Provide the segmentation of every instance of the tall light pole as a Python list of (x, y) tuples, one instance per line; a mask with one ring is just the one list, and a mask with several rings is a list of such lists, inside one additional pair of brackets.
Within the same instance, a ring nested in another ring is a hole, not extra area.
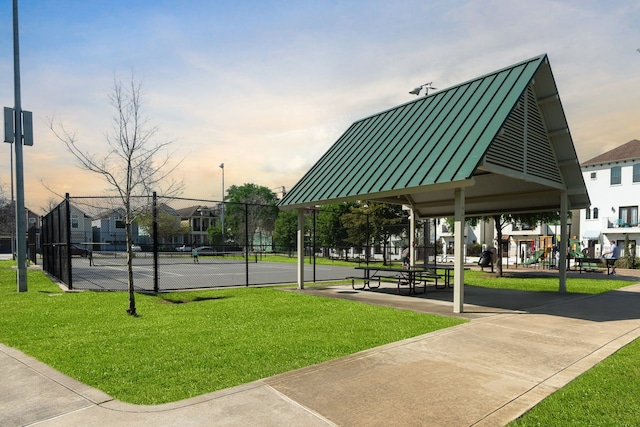
[(23, 164), (23, 140), (20, 80), (19, 43), (18, 18), (18, 0), (13, 0), (13, 7), (14, 70), (14, 95), (15, 99), (14, 110), (14, 119), (15, 123), (14, 130), (14, 140), (15, 158), (16, 166), (15, 170), (16, 178), (16, 228), (17, 288), (18, 292), (27, 292), (26, 259), (26, 225), (24, 195)]
[(221, 163), (219, 167), (222, 169), (222, 201), (221, 218), (222, 240), (222, 254), (224, 257), (225, 247), (225, 223), (224, 216), (225, 206), (224, 202), (225, 196), (224, 173), (224, 163)]

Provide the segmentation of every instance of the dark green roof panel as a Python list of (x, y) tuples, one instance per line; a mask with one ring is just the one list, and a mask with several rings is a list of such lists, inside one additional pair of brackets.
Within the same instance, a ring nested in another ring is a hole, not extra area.
[(538, 69), (546, 60), (546, 54), (531, 59), (371, 116), (354, 123), (285, 196), (279, 205), (286, 206), (335, 201), (397, 190), (465, 180), (471, 178), (479, 163)]

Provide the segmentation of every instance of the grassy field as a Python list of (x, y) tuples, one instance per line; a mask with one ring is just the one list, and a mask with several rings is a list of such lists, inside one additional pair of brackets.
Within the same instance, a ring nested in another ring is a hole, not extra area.
[[(232, 386), (311, 364), (318, 363), (368, 348), (461, 323), (459, 319), (438, 317), (338, 300), (307, 296), (271, 288), (251, 288), (145, 295), (137, 294), (140, 319), (125, 315), (127, 293), (111, 292), (63, 293), (39, 271), (29, 271), (29, 293), (15, 293), (15, 272), (8, 261), (0, 263), (0, 342), (18, 349), (79, 380), (126, 402), (145, 404), (169, 402)], [(597, 426), (636, 426), (640, 417), (640, 400), (636, 385), (640, 383), (640, 341), (635, 341), (553, 394), (511, 425), (516, 426), (582, 425)], [(464, 273), (467, 285), (557, 293), (557, 277), (495, 277), (490, 274), (472, 270)], [(569, 278), (567, 286), (569, 292), (594, 294), (626, 286), (629, 282), (609, 280), (604, 275), (602, 279)]]
[[(558, 276), (543, 276), (530, 273), (506, 273), (504, 277), (496, 278), (495, 274), (473, 270), (469, 270), (465, 272), (465, 284), (475, 286), (499, 289), (507, 289), (527, 291), (546, 292), (557, 292), (559, 285)], [(609, 279), (606, 274), (599, 278), (576, 278), (572, 277), (567, 279), (567, 292), (573, 293), (590, 294), (597, 294), (621, 288), (634, 282), (625, 281), (620, 279)]]
[(510, 424), (510, 427), (551, 426), (640, 426), (640, 394), (637, 389), (640, 382), (640, 340), (636, 340), (620, 350), (545, 399), (517, 420)]
[(28, 270), (29, 292), (16, 293), (15, 274), (10, 262), (0, 262), (0, 342), (33, 356), (58, 370), (122, 401), (141, 404), (156, 404), (174, 401), (233, 386), (339, 357), (384, 344), (462, 323), (460, 319), (435, 316), (335, 299), (323, 298), (282, 291), (271, 287), (173, 293), (136, 296), (139, 318), (126, 316), (127, 294), (123, 292), (92, 292), (64, 293), (40, 271)]
[[(640, 426), (640, 394), (637, 389), (640, 382), (640, 340), (636, 340), (548, 397), (509, 426), (515, 427), (578, 426)], [(482, 287), (545, 292), (558, 292), (558, 277), (537, 277), (509, 276), (497, 278), (490, 274), (477, 271), (466, 271), (464, 283)], [(578, 278), (568, 278), (567, 283), (567, 292), (587, 294), (597, 294), (623, 287), (639, 281), (610, 280), (605, 275), (598, 279)]]

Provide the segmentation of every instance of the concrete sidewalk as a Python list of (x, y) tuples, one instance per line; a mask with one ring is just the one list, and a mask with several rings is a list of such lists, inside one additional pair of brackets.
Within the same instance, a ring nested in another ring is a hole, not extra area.
[[(620, 290), (593, 296), (491, 290), (466, 287), (464, 316), (472, 321), (462, 325), (375, 348), (328, 362), (182, 401), (158, 406), (137, 406), (116, 401), (100, 391), (90, 388), (15, 350), (0, 344), (0, 426), (34, 425), (49, 426), (177, 425), (264, 426), (385, 426), (390, 424), (406, 426), (501, 426), (523, 413), (545, 397), (640, 335), (640, 285), (633, 285)], [(406, 309), (452, 315), (451, 290), (430, 291), (421, 298), (393, 295), (394, 289), (375, 291), (353, 291), (349, 286), (332, 286), (322, 289), (311, 288), (300, 292), (394, 306)]]

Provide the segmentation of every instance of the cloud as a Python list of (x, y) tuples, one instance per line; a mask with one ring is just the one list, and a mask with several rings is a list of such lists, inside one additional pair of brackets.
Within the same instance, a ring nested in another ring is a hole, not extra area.
[[(48, 195), (39, 182), (41, 178), (74, 195), (100, 194), (106, 185), (98, 178), (79, 170), (46, 126), (45, 117), (53, 115), (74, 131), (89, 151), (101, 152), (113, 115), (108, 99), (115, 72), (125, 79), (131, 72), (144, 83), (144, 112), (159, 129), (159, 141), (174, 140), (175, 159), (185, 159), (175, 175), (186, 182), (185, 195), (210, 198), (221, 193), (220, 162), (224, 162), (227, 185), (251, 182), (271, 188), (292, 186), (354, 121), (415, 98), (407, 91), (431, 80), (440, 90), (542, 53), (548, 53), (580, 161), (600, 154), (605, 146), (617, 146), (639, 136), (637, 87), (640, 64), (637, 35), (640, 4), (631, 0), (610, 3), (542, 0), (533, 4), (527, 1), (351, 1), (319, 4), (304, 2), (213, 2), (192, 0), (185, 2), (72, 2), (65, 0), (21, 5), (23, 105), (34, 112), (36, 123), (36, 145), (25, 150), (27, 204), (43, 205)], [(10, 45), (0, 44), (0, 74), (12, 75)], [(12, 81), (0, 81), (0, 98), (12, 104)], [(10, 32), (10, 19), (3, 14), (0, 30)], [(2, 180), (8, 181), (8, 166), (0, 165)]]

